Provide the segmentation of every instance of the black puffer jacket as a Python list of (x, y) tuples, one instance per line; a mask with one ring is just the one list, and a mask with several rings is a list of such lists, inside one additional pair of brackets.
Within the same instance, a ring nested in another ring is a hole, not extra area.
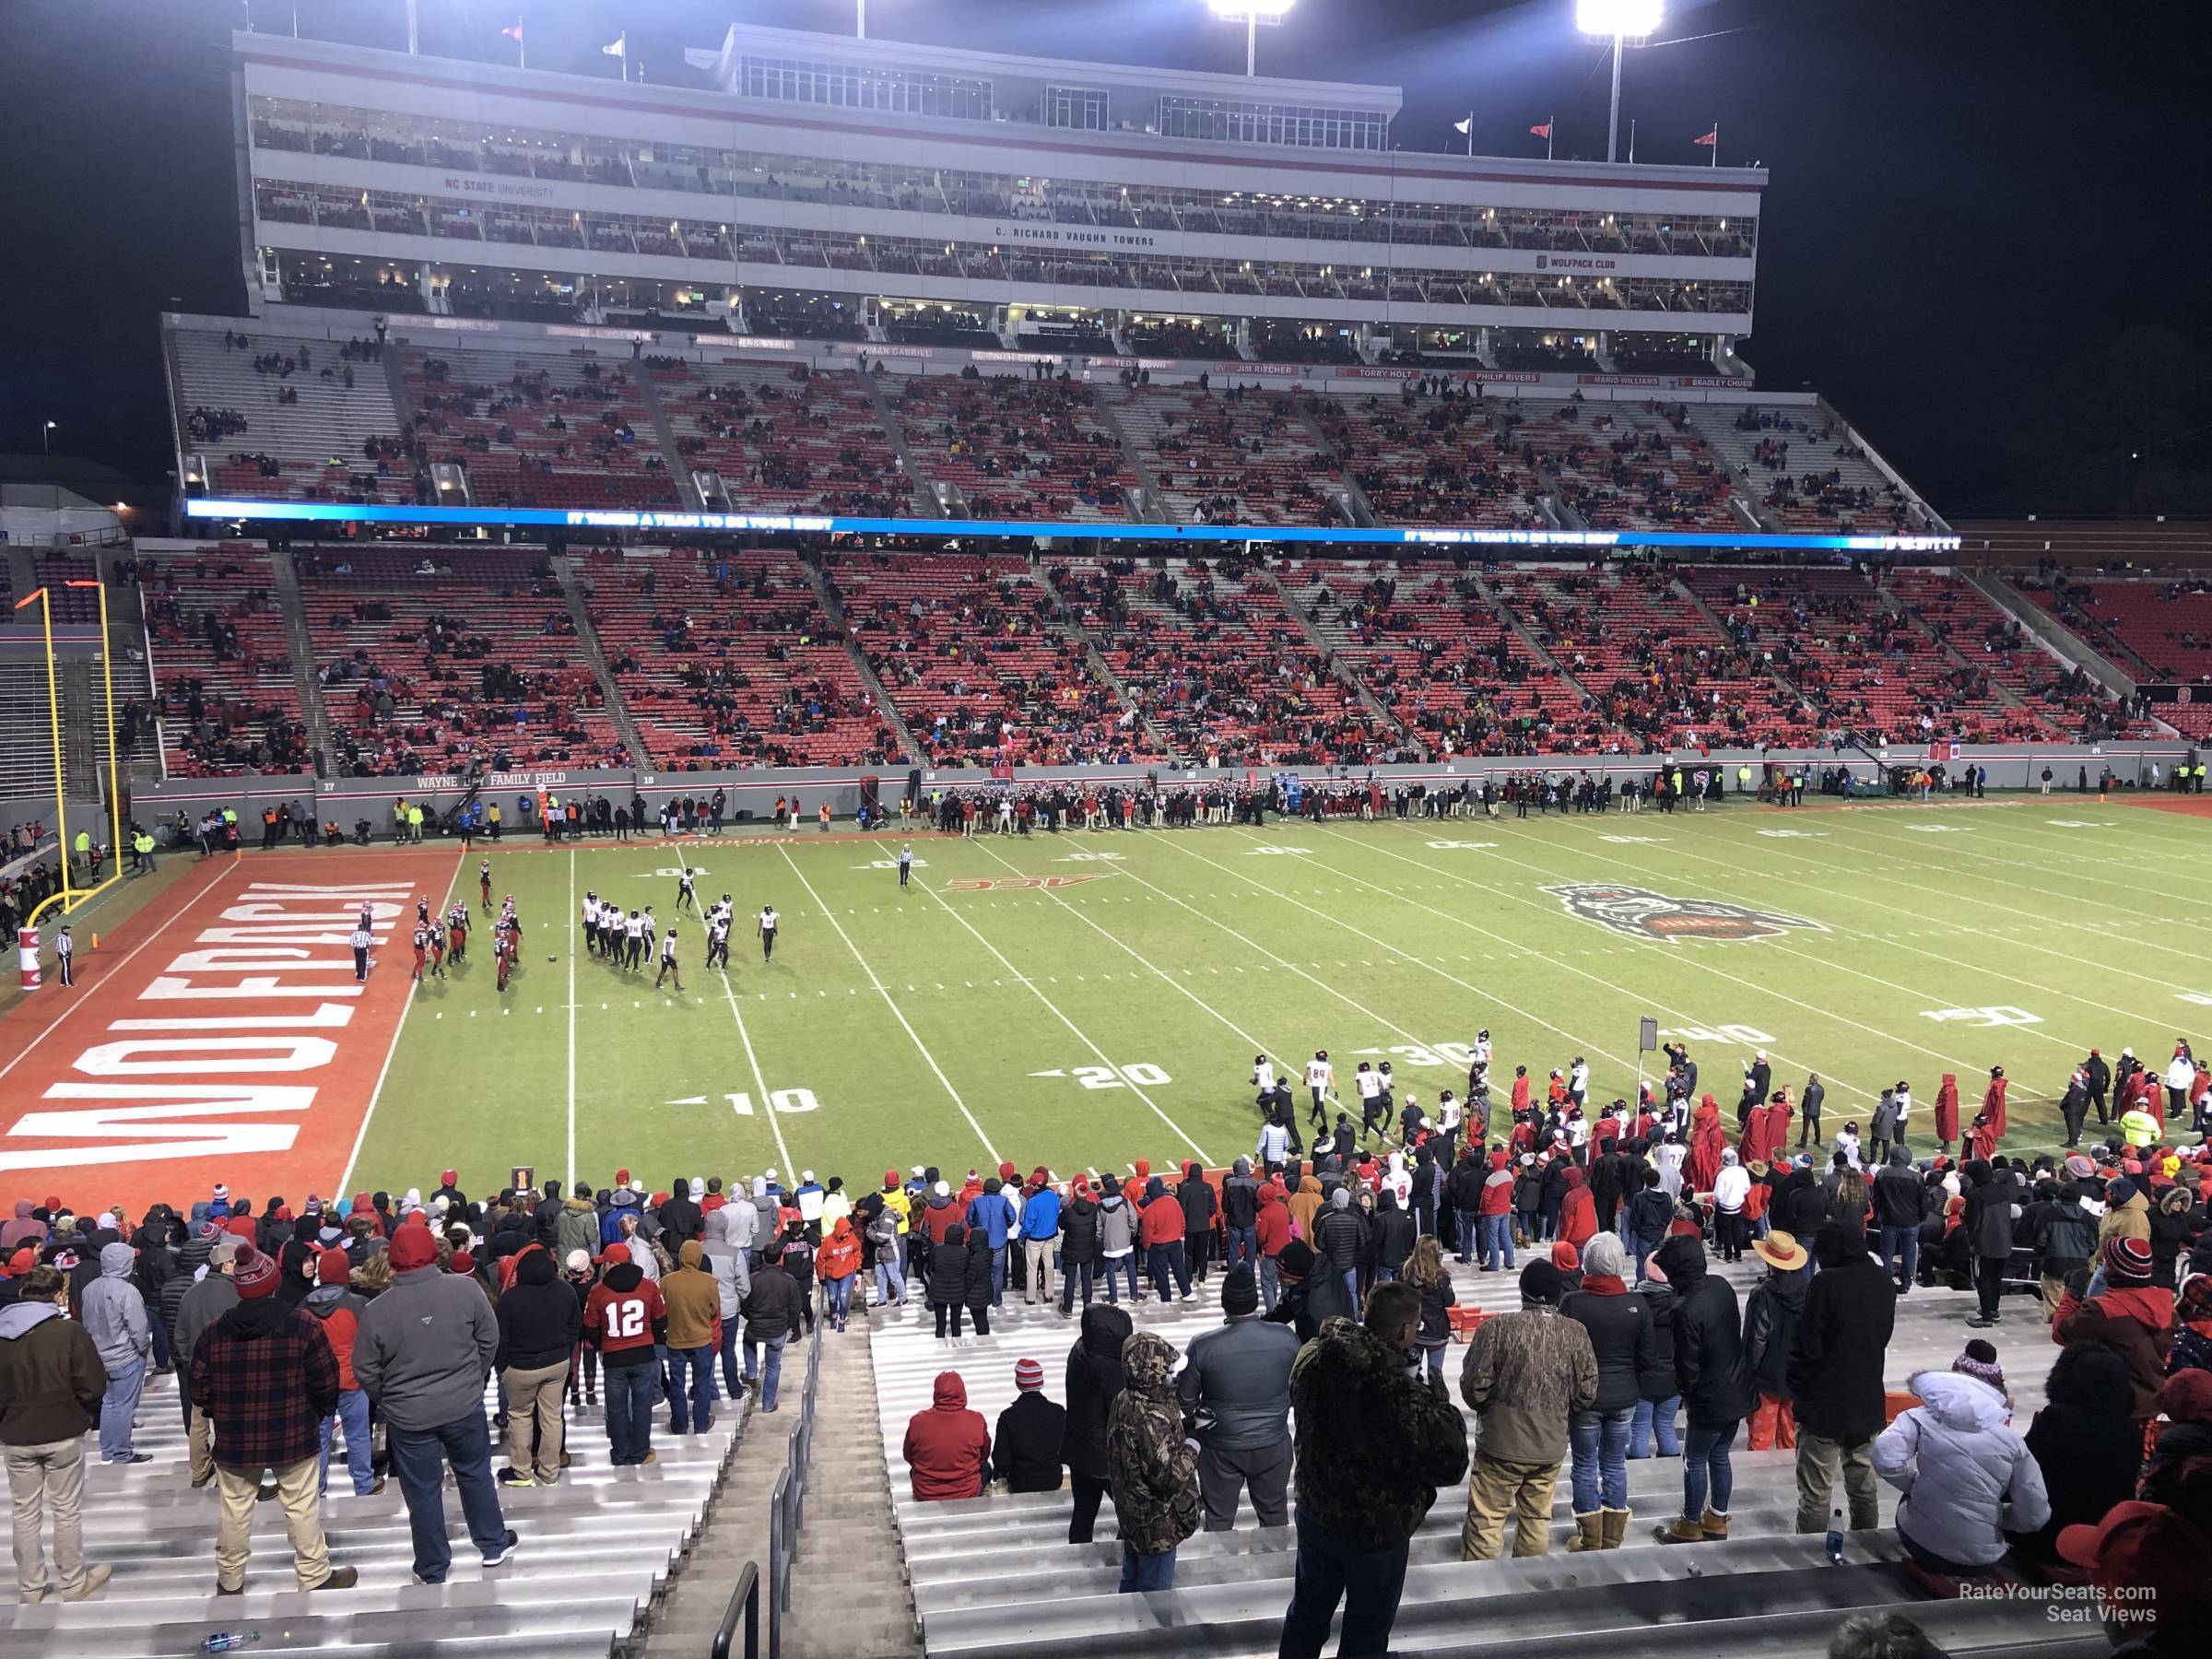
[(1750, 1414), (1751, 1393), (1744, 1360), (1740, 1313), (1735, 1291), (1724, 1279), (1709, 1273), (1701, 1240), (1679, 1236), (1666, 1241), (1656, 1254), (1678, 1298), (1675, 1326), (1675, 1371), (1690, 1425), (1712, 1430), (1737, 1423)]
[(1592, 1409), (1603, 1412), (1634, 1406), (1641, 1396), (1641, 1379), (1653, 1365), (1653, 1317), (1649, 1306), (1637, 1295), (1618, 1292), (1605, 1294), (1583, 1288), (1566, 1296), (1559, 1304), (1560, 1316), (1579, 1322), (1587, 1329), (1597, 1365), (1598, 1387)]
[[(947, 1229), (943, 1242), (931, 1250), (928, 1259), (928, 1303), (933, 1309), (965, 1305), (969, 1300), (970, 1255), (966, 1246), (965, 1230), (957, 1222)], [(988, 1296), (988, 1280), (984, 1290)]]
[(1216, 1193), (1212, 1185), (1206, 1181), (1199, 1165), (1194, 1161), (1186, 1165), (1176, 1194), (1184, 1216), (1185, 1235), (1211, 1231), (1217, 1209)]
[(1117, 1308), (1094, 1304), (1087, 1308), (1082, 1317), (1078, 1342), (1068, 1353), (1065, 1376), (1067, 1414), (1064, 1441), (1064, 1458), (1071, 1472), (1102, 1483), (1108, 1479), (1106, 1442), (1110, 1407), (1125, 1384), (1121, 1355), (1123, 1345), (1135, 1327), (1128, 1313)]
[(1671, 1285), (1653, 1281), (1641, 1284), (1632, 1295), (1647, 1308), (1652, 1335), (1648, 1363), (1639, 1368), (1639, 1398), (1655, 1403), (1677, 1395), (1679, 1386), (1674, 1371), (1674, 1324), (1677, 1300)]
[(1415, 1216), (1398, 1206), (1394, 1193), (1386, 1189), (1378, 1195), (1376, 1210), (1371, 1223), (1372, 1259), (1375, 1265), (1382, 1268), (1400, 1268), (1412, 1252), (1418, 1234)]
[(1075, 1195), (1063, 1207), (1060, 1227), (1064, 1262), (1070, 1265), (1096, 1264), (1100, 1258), (1098, 1221), (1100, 1211), (1098, 1204), (1088, 1197)]

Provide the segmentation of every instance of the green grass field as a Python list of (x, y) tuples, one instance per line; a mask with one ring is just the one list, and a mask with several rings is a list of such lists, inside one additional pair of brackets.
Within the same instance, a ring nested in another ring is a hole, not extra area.
[[(1539, 1079), (1580, 1053), (1591, 1061), (1593, 1100), (1633, 1094), (1640, 1016), (1686, 1038), (1708, 1088), (1732, 1109), (1749, 1049), (1768, 1049), (1777, 1084), (1824, 1075), (1830, 1134), (1900, 1077), (1914, 1085), (1916, 1149), (1926, 1149), (1939, 1075), (1956, 1072), (1969, 1118), (1992, 1063), (2013, 1077), (2010, 1148), (2047, 1147), (2067, 1072), (2092, 1044), (2164, 1063), (2176, 1035), (2212, 1036), (2212, 924), (2202, 917), (2212, 845), (2202, 818), (2053, 796), (1863, 809), (1445, 820), (953, 840), (918, 836), (913, 887), (897, 888), (897, 837), (739, 836), (683, 845), (704, 902), (727, 890), (738, 912), (729, 974), (706, 971), (702, 928), (685, 917), (682, 996), (583, 954), (574, 917), (586, 889), (670, 915), (678, 850), (597, 842), (493, 853), (495, 892), (514, 892), (526, 925), (523, 971), (504, 998), (494, 989), (487, 932), (468, 966), (415, 994), (348, 1187), (415, 1185), (452, 1163), (470, 1192), (500, 1185), (512, 1164), (607, 1184), (619, 1165), (658, 1188), (677, 1174), (811, 1169), (861, 1189), (914, 1163), (1123, 1170), (1133, 1158), (1229, 1160), (1253, 1146), (1250, 1057), (1263, 1050), (1291, 1076), (1316, 1047), (1330, 1051), (1346, 1100), (1358, 1059), (1393, 1059), (1402, 1093), (1465, 1086), (1465, 1042), (1490, 1030), (1499, 1100), (1517, 1064)], [(1712, 937), (1746, 927), (1620, 894), (1623, 888), (1776, 915), (1763, 937)], [(762, 964), (751, 918), (768, 901), (784, 919), (773, 963)], [(1571, 888), (1625, 915), (1618, 926), (1570, 912)], [(475, 855), (456, 865), (458, 890), (476, 900)], [(1052, 888), (959, 885), (1065, 878)]]

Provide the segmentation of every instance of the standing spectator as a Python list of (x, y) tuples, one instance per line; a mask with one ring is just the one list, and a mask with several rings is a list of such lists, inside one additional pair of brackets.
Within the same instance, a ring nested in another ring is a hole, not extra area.
[(234, 1277), (240, 1301), (200, 1336), (191, 1359), (192, 1394), (213, 1422), (219, 1514), (216, 1547), (218, 1594), (241, 1594), (249, 1555), (249, 1529), (264, 1471), (273, 1473), (276, 1500), (283, 1511), (300, 1590), (349, 1589), (358, 1581), (356, 1568), (331, 1568), (323, 1527), (320, 1486), (321, 1422), (336, 1409), (340, 1381), (335, 1359), (318, 1320), (276, 1297), (281, 1275), (276, 1259), (257, 1252), (241, 1253)]
[(1018, 1231), (1022, 1243), (1026, 1301), (1032, 1305), (1053, 1301), (1052, 1265), (1055, 1243), (1061, 1229), (1062, 1203), (1058, 1192), (1045, 1181), (1034, 1179), (1023, 1199)]
[[(646, 1278), (630, 1255), (629, 1245), (610, 1243), (601, 1254), (602, 1277), (586, 1299), (581, 1317), (585, 1342), (597, 1347), (607, 1398), (606, 1419), (612, 1465), (627, 1466), (657, 1463), (657, 1453), (651, 1446), (652, 1411), (660, 1380), (657, 1348), (666, 1341), (667, 1313), (658, 1283)], [(771, 1380), (780, 1358), (780, 1343), (771, 1356)]]
[(2009, 1166), (1975, 1159), (1967, 1163), (1964, 1171), (1969, 1182), (1961, 1227), (1969, 1236), (1975, 1260), (1974, 1274), (1979, 1303), (1979, 1313), (1966, 1322), (1971, 1327), (1986, 1328), (2001, 1323), (1998, 1310), (2004, 1277), (2008, 1268), (2013, 1247), (2015, 1210), (2023, 1198), (2013, 1180)]
[(1161, 1177), (1152, 1175), (1147, 1182), (1144, 1203), (1138, 1212), (1139, 1237), (1145, 1251), (1147, 1271), (1162, 1305), (1170, 1301), (1171, 1278), (1182, 1302), (1194, 1300), (1185, 1258), (1184, 1210), (1176, 1196), (1167, 1193)]
[(1386, 1653), (1404, 1584), (1410, 1538), (1429, 1512), (1441, 1487), (1458, 1483), (1468, 1466), (1465, 1423), (1441, 1381), (1422, 1378), (1408, 1362), (1419, 1315), (1418, 1292), (1404, 1284), (1381, 1286), (1369, 1301), (1364, 1324), (1334, 1319), (1292, 1365), (1291, 1392), (1296, 1412), (1297, 1557), (1293, 1595), (1284, 1618), (1280, 1659), (1318, 1659), (1340, 1599), (1344, 1608), (1339, 1654), (1364, 1657)]
[(1886, 1164), (1878, 1170), (1872, 1183), (1872, 1196), (1881, 1262), (1892, 1272), (1900, 1295), (1907, 1295), (1915, 1281), (1922, 1222), (1927, 1218), (1928, 1190), (1920, 1174), (1913, 1169), (1908, 1150), (1900, 1147), (1891, 1151)]
[(582, 1308), (571, 1286), (560, 1280), (550, 1253), (535, 1245), (522, 1253), (516, 1262), (513, 1282), (497, 1303), (496, 1321), (499, 1340), (494, 1358), (507, 1406), (508, 1465), (498, 1478), (510, 1486), (553, 1485), (559, 1480), (564, 1444), (562, 1398), (575, 1347), (582, 1336)]
[(1431, 1234), (1418, 1239), (1406, 1260), (1402, 1275), (1421, 1294), (1421, 1313), (1416, 1347), (1429, 1375), (1441, 1380), (1451, 1335), (1450, 1310), (1457, 1304), (1449, 1267), (1445, 1265), (1441, 1239)]
[(1300, 1345), (1289, 1328), (1260, 1319), (1256, 1281), (1249, 1264), (1241, 1264), (1226, 1275), (1220, 1299), (1226, 1323), (1190, 1343), (1176, 1388), (1183, 1414), (1195, 1422), (1199, 1451), (1197, 1468), (1207, 1531), (1228, 1532), (1234, 1527), (1240, 1491), (1248, 1485), (1254, 1512), (1263, 1528), (1288, 1524), (1287, 1496), (1291, 1469), (1289, 1430), (1289, 1374)]
[(1879, 1477), (1901, 1493), (1896, 1526), (1912, 1565), (1940, 1579), (1974, 1578), (1996, 1565), (2007, 1552), (2006, 1532), (2033, 1533), (2051, 1516), (2049, 1500), (2036, 1460), (2007, 1422), (2010, 1407), (1994, 1347), (1976, 1338), (1947, 1371), (1917, 1372), (1908, 1384), (1924, 1404), (1902, 1413), (1877, 1440), (1872, 1456)]
[(1350, 1188), (1339, 1185), (1328, 1195), (1327, 1207), (1317, 1214), (1312, 1230), (1312, 1244), (1318, 1260), (1316, 1273), (1335, 1273), (1343, 1281), (1347, 1315), (1353, 1314), (1359, 1306), (1359, 1271), (1361, 1256), (1370, 1238), (1370, 1224), (1353, 1206)]
[[(743, 1300), (749, 1288), (750, 1274), (746, 1253), (734, 1237), (741, 1218), (754, 1215), (748, 1205), (720, 1206), (706, 1214), (703, 1251), (705, 1265), (716, 1281), (720, 1325), (719, 1352), (722, 1383), (726, 1397), (736, 1398), (742, 1379), (737, 1358)], [(897, 1272), (897, 1241), (895, 1236), (878, 1255), (879, 1264), (888, 1259), (894, 1276)]]
[(1559, 1317), (1564, 1277), (1548, 1260), (1537, 1259), (1523, 1268), (1520, 1277), (1522, 1309), (1485, 1320), (1470, 1342), (1460, 1382), (1461, 1397), (1478, 1417), (1461, 1549), (1463, 1560), (1495, 1560), (1501, 1551), (1506, 1516), (1515, 1516), (1515, 1557), (1547, 1554), (1550, 1512), (1559, 1468), (1569, 1450), (1571, 1416), (1591, 1408), (1597, 1395), (1598, 1373), (1590, 1335), (1581, 1323)]
[[(771, 1243), (763, 1253), (761, 1269), (753, 1275), (741, 1306), (745, 1322), (743, 1340), (744, 1383), (750, 1389), (758, 1380), (761, 1410), (771, 1413), (778, 1410), (777, 1397), (782, 1355), (786, 1342), (800, 1328), (804, 1306), (803, 1293), (782, 1264), (782, 1247)], [(757, 1367), (757, 1357), (765, 1348), (766, 1359)]]
[(1082, 1316), (1077, 1344), (1069, 1352), (1065, 1373), (1066, 1421), (1064, 1447), (1073, 1500), (1069, 1543), (1091, 1543), (1099, 1503), (1108, 1489), (1109, 1471), (1107, 1450), (1108, 1425), (1112, 1406), (1124, 1386), (1122, 1350), (1133, 1329), (1130, 1316), (1112, 1305), (1087, 1307)]
[(1653, 1365), (1655, 1343), (1650, 1304), (1629, 1291), (1625, 1280), (1626, 1255), (1616, 1235), (1603, 1232), (1593, 1239), (1585, 1256), (1582, 1286), (1560, 1300), (1560, 1316), (1582, 1324), (1588, 1334), (1596, 1366), (1597, 1392), (1590, 1406), (1573, 1413), (1569, 1426), (1573, 1458), (1571, 1476), (1577, 1535), (1570, 1544), (1571, 1551), (1621, 1547), (1632, 1515), (1628, 1506), (1626, 1459), (1641, 1393), (1641, 1379)]
[(1189, 1275), (1195, 1284), (1206, 1283), (1218, 1203), (1216, 1193), (1196, 1161), (1187, 1162), (1176, 1194), (1184, 1217), (1184, 1250)]
[(83, 1442), (108, 1383), (92, 1338), (66, 1316), (67, 1277), (52, 1265), (39, 1264), (20, 1278), (18, 1297), (0, 1310), (0, 1436), (13, 1503), (13, 1544), (19, 1601), (28, 1606), (41, 1602), (48, 1592), (42, 1531), (43, 1511), (51, 1506), (54, 1525), (54, 1562), (61, 1599), (76, 1603), (95, 1596), (112, 1577), (112, 1566), (85, 1563), (82, 1541)]
[(370, 1405), (353, 1369), (353, 1352), (360, 1316), (371, 1300), (353, 1288), (351, 1260), (345, 1249), (335, 1246), (319, 1252), (316, 1261), (316, 1286), (300, 1305), (321, 1323), (339, 1371), (339, 1393), (335, 1413), (321, 1421), (319, 1489), (326, 1493), (330, 1455), (335, 1429), (343, 1426), (348, 1471), (356, 1497), (382, 1491), (385, 1477), (373, 1474)]
[(998, 1417), (995, 1432), (996, 1473), (1005, 1479), (1009, 1492), (1056, 1492), (1062, 1484), (1067, 1411), (1044, 1394), (1044, 1374), (1041, 1363), (1026, 1357), (1016, 1364), (1017, 1397)]
[(666, 1314), (672, 1433), (703, 1433), (712, 1428), (717, 1396), (714, 1376), (721, 1292), (712, 1274), (707, 1269), (703, 1249), (696, 1238), (683, 1242), (677, 1270), (662, 1277), (660, 1288)]
[(1808, 1286), (1802, 1271), (1810, 1255), (1792, 1233), (1777, 1229), (1752, 1244), (1754, 1253), (1767, 1267), (1745, 1304), (1743, 1347), (1747, 1375), (1755, 1396), (1748, 1437), (1749, 1450), (1794, 1449), (1796, 1441), (1788, 1366)]
[(1172, 1373), (1176, 1352), (1162, 1337), (1140, 1331), (1125, 1340), (1122, 1359), (1124, 1382), (1108, 1414), (1107, 1465), (1123, 1550), (1121, 1593), (1171, 1590), (1177, 1547), (1199, 1527), (1201, 1510), (1194, 1453), (1184, 1437)]
[(79, 1299), (79, 1320), (94, 1342), (108, 1380), (100, 1417), (100, 1456), (104, 1463), (127, 1465), (150, 1461), (151, 1454), (134, 1451), (133, 1440), (134, 1420), (152, 1347), (151, 1329), (144, 1297), (131, 1279), (136, 1253), (129, 1243), (115, 1241), (103, 1246), (100, 1253), (100, 1277), (85, 1288)]
[(1639, 1398), (1631, 1426), (1629, 1459), (1641, 1460), (1654, 1454), (1676, 1457), (1681, 1453), (1677, 1423), (1681, 1401), (1673, 1360), (1675, 1294), (1655, 1262), (1647, 1261), (1634, 1292), (1650, 1312), (1653, 1331), (1650, 1364), (1639, 1373)]
[(983, 1418), (969, 1407), (964, 1381), (957, 1371), (945, 1371), (935, 1381), (932, 1405), (911, 1417), (901, 1452), (909, 1469), (912, 1497), (919, 1501), (953, 1500), (980, 1497), (991, 1477), (991, 1441)]
[[(189, 1283), (179, 1302), (171, 1335), (171, 1349), (179, 1378), (181, 1400), (187, 1425), (190, 1481), (194, 1488), (204, 1488), (215, 1479), (215, 1465), (210, 1453), (211, 1432), (206, 1412), (193, 1397), (190, 1385), (191, 1358), (200, 1335), (240, 1300), (233, 1277), (241, 1244), (225, 1232), (209, 1243), (206, 1239), (189, 1243), (180, 1256), (180, 1281)], [(196, 1269), (195, 1254), (205, 1261), (206, 1274), (196, 1282), (188, 1282)]]
[(498, 1346), (498, 1325), (488, 1300), (474, 1277), (442, 1271), (428, 1228), (409, 1223), (397, 1229), (388, 1248), (393, 1281), (363, 1314), (355, 1345), (354, 1373), (387, 1425), (388, 1447), (409, 1511), (416, 1577), (424, 1583), (443, 1583), (452, 1561), (442, 1497), (444, 1466), (451, 1465), (469, 1532), (486, 1567), (498, 1566), (512, 1557), (519, 1540), (504, 1524), (490, 1464), (489, 1430), (482, 1408), (485, 1385)]
[(1224, 1265), (1230, 1267), (1256, 1259), (1258, 1250), (1257, 1223), (1260, 1202), (1260, 1183), (1253, 1176), (1250, 1158), (1240, 1157), (1224, 1181), (1221, 1193), (1221, 1206), (1225, 1241)]
[(1786, 1376), (1796, 1422), (1797, 1533), (1814, 1533), (1827, 1530), (1836, 1482), (1840, 1473), (1848, 1500), (1851, 1529), (1866, 1530), (1878, 1524), (1878, 1489), (1871, 1454), (1871, 1441), (1884, 1425), (1883, 1360), (1894, 1326), (1897, 1288), (1886, 1270), (1868, 1254), (1863, 1231), (1846, 1221), (1826, 1223), (1815, 1236), (1814, 1254), (1818, 1269), (1808, 1288), (1790, 1347)]
[(1702, 1241), (1693, 1235), (1669, 1238), (1654, 1254), (1677, 1296), (1675, 1322), (1675, 1367), (1688, 1421), (1684, 1448), (1684, 1507), (1682, 1515), (1656, 1534), (1662, 1543), (1725, 1539), (1733, 1484), (1729, 1450), (1750, 1406), (1750, 1392), (1743, 1360), (1740, 1315), (1735, 1290), (1725, 1280), (1709, 1273)]

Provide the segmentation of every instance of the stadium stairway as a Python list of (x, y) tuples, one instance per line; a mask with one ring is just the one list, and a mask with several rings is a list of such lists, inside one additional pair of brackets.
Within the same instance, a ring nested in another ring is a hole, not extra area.
[[(599, 1408), (571, 1410), (568, 1440), (573, 1464), (555, 1488), (501, 1488), (502, 1512), (520, 1546), (507, 1564), (489, 1570), (477, 1564), (449, 1479), (445, 1506), (455, 1560), (447, 1583), (429, 1587), (414, 1582), (409, 1522), (395, 1478), (371, 1497), (353, 1497), (339, 1457), (323, 1514), (333, 1565), (359, 1570), (354, 1590), (311, 1594), (298, 1591), (278, 1504), (255, 1504), (244, 1594), (218, 1599), (215, 1582), (216, 1491), (189, 1486), (186, 1438), (172, 1378), (157, 1378), (139, 1403), (135, 1441), (153, 1460), (132, 1467), (103, 1465), (88, 1441), (83, 1512), (87, 1560), (113, 1566), (109, 1586), (88, 1602), (10, 1606), (0, 1616), (0, 1659), (155, 1659), (196, 1651), (218, 1632), (251, 1635), (254, 1656), (491, 1655), (535, 1659), (557, 1642), (565, 1655), (606, 1654), (629, 1643), (638, 1622), (685, 1556), (730, 1459), (743, 1411), (723, 1410), (710, 1433), (678, 1439), (665, 1433), (666, 1413), (656, 1411), (655, 1465), (618, 1469), (609, 1465)], [(496, 1407), (496, 1385), (487, 1391), (487, 1411)], [(504, 1465), (503, 1447), (495, 1444), (494, 1467)]]
[(331, 752), (328, 718), (323, 704), (322, 689), (316, 679), (314, 645), (296, 567), (289, 547), (272, 547), (268, 553), (274, 591), (283, 619), (289, 648), (294, 687), (308, 731), (309, 743), (315, 752), (326, 755)]
[[(1631, 1524), (1622, 1550), (1571, 1556), (1571, 1500), (1562, 1467), (1546, 1557), (1474, 1563), (1458, 1559), (1465, 1488), (1442, 1493), (1417, 1535), (1393, 1651), (1433, 1654), (1514, 1652), (1583, 1655), (1594, 1641), (1655, 1653), (1708, 1655), (1737, 1635), (1765, 1655), (1822, 1654), (1840, 1619), (1854, 1612), (1903, 1611), (1949, 1652), (2088, 1655), (2102, 1651), (2096, 1630), (2047, 1623), (2041, 1602), (1961, 1604), (1926, 1600), (1900, 1567), (1891, 1489), (1882, 1488), (1882, 1530), (1848, 1535), (1842, 1566), (1828, 1565), (1821, 1537), (1796, 1535), (1794, 1453), (1747, 1451), (1740, 1436), (1733, 1456), (1732, 1537), (1724, 1543), (1663, 1547), (1652, 1535), (1680, 1506), (1680, 1461), (1661, 1457), (1630, 1463)], [(891, 1500), (926, 1653), (934, 1656), (1018, 1649), (1029, 1655), (1208, 1654), (1210, 1659), (1274, 1653), (1292, 1583), (1294, 1529), (1260, 1529), (1247, 1504), (1232, 1532), (1196, 1535), (1180, 1547), (1173, 1592), (1118, 1595), (1119, 1552), (1108, 1503), (1094, 1544), (1066, 1544), (1067, 1495), (995, 1493), (960, 1503), (915, 1503), (899, 1454), (909, 1417), (927, 1405), (936, 1372), (958, 1369), (987, 1424), (1013, 1398), (1015, 1360), (1040, 1359), (1052, 1397), (1062, 1399), (1065, 1354), (1078, 1328), (1052, 1309), (1023, 1306), (1011, 1289), (989, 1335), (939, 1343), (926, 1308), (877, 1313), (872, 1349)], [(1917, 1289), (1900, 1302), (1888, 1363), (1893, 1389), (1917, 1369), (1947, 1367), (1964, 1344), (1971, 1295)], [(2053, 1350), (2034, 1308), (2019, 1307), (1995, 1332), (2022, 1427), (2037, 1404)], [(1218, 1322), (1218, 1273), (1194, 1304), (1143, 1303), (1135, 1321), (1182, 1349)], [(1518, 1305), (1514, 1277), (1453, 1266), (1460, 1302), (1498, 1312)], [(1745, 1293), (1756, 1277), (1756, 1264), (1715, 1268)], [(1464, 1347), (1448, 1350), (1446, 1377), (1455, 1390)]]
[[(606, 709), (625, 746), (641, 767), (652, 765), (652, 756), (637, 726), (619, 683), (608, 665), (574, 559), (564, 554), (550, 560), (562, 590), (571, 617), (575, 626), (578, 643), (606, 700)], [(688, 473), (683, 475), (688, 490)], [(665, 453), (677, 453), (671, 447)]]
[(841, 594), (816, 560), (807, 558), (800, 561), (800, 571), (816, 594), (825, 614), (835, 626), (844, 652), (876, 708), (898, 736), (903, 757), (916, 757), (923, 753), (916, 738), (857, 642), (851, 636)]
[(1331, 665), (1333, 676), (1347, 688), (1369, 712), (1380, 729), (1396, 733), (1409, 753), (1428, 757), (1429, 751), (1417, 734), (1407, 728), (1379, 696), (1346, 664), (1334, 644), (1323, 634), (1311, 611), (1289, 591), (1275, 568), (1263, 566), (1254, 571), (1254, 578), (1271, 584), (1279, 595), (1285, 612), (1316, 650), (1323, 653)]

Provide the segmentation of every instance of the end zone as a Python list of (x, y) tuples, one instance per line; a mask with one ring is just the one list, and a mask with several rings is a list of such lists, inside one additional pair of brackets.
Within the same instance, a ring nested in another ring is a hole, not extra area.
[(234, 862), (140, 913), (127, 932), (142, 936), (111, 962), (89, 963), (74, 990), (49, 983), (0, 1021), (0, 1170), (79, 1210), (120, 1201), (133, 1216), (156, 1198), (176, 1202), (204, 1182), (196, 1160), (219, 1160), (223, 1179), (241, 1196), (283, 1195), (296, 1205), (311, 1191), (330, 1196), (368, 1112), (375, 1083), (395, 1041), (411, 990), (402, 958), (393, 954), (357, 982), (348, 939), (364, 903), (382, 951), (410, 921), (418, 897), (441, 905), (455, 867), (447, 850), (271, 858)]

